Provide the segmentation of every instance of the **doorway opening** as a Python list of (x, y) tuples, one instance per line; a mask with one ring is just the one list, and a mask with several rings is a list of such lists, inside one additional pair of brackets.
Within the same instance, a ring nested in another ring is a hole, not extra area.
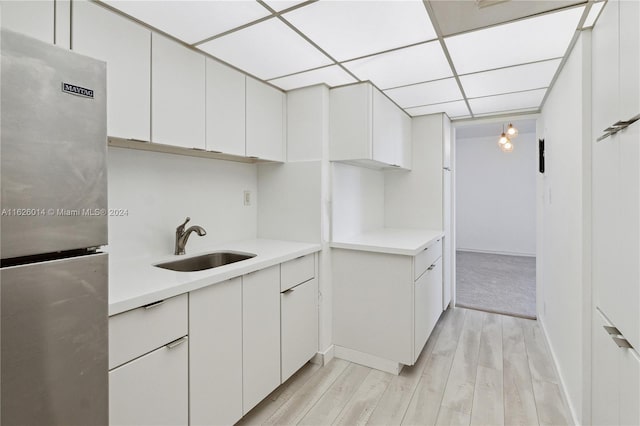
[[(455, 185), (453, 189), (455, 204), (456, 286), (456, 306), (527, 318), (536, 319), (536, 188), (537, 158), (536, 119), (509, 120), (505, 121), (465, 125), (455, 128)], [(517, 137), (511, 139), (513, 150), (502, 150), (498, 141), (504, 130), (510, 123), (519, 130)]]

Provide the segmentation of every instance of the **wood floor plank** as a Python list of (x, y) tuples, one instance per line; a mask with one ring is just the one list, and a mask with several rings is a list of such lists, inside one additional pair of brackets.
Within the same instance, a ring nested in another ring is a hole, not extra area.
[(524, 331), (525, 343), (529, 360), (529, 364), (533, 379), (559, 384), (555, 371), (552, 358), (549, 350), (542, 330), (537, 321), (520, 319), (520, 323)]
[(383, 394), (386, 390), (393, 376), (391, 374), (377, 370), (371, 370), (359, 388), (351, 398), (333, 424), (338, 425), (346, 425), (350, 426), (359, 425), (365, 425)]
[(414, 366), (404, 367), (400, 374), (392, 378), (391, 382), (368, 421), (367, 425), (399, 425), (402, 421), (408, 406), (421, 378), (428, 361), (431, 355), (439, 334), (445, 323), (446, 311), (436, 325)]
[(451, 425), (452, 426), (469, 426), (471, 413), (464, 413), (451, 408), (450, 407), (442, 406), (440, 410), (436, 424), (439, 426)]
[(487, 314), (483, 327), (481, 337), (478, 361), (478, 365), (484, 367), (502, 371), (503, 366), (502, 341), (502, 327), (501, 316), (496, 314)]
[[(471, 414), (472, 409), (475, 384), (477, 371), (480, 343), (480, 339), (482, 331), (483, 323), (488, 314), (483, 312), (470, 310), (466, 315), (464, 325), (456, 351), (441, 405), (452, 409), (458, 412)], [(438, 423), (441, 423), (440, 414), (438, 418)]]
[(433, 353), (438, 355), (451, 356), (455, 353), (466, 315), (470, 310), (458, 308), (450, 308), (445, 318), (442, 330), (433, 349)]
[(304, 425), (324, 425), (331, 424), (338, 416), (351, 397), (361, 385), (371, 370), (370, 368), (351, 363), (346, 369), (309, 411), (304, 417), (299, 424)]
[(540, 425), (546, 426), (569, 425), (571, 424), (568, 408), (565, 404), (559, 385), (555, 383), (533, 379), (533, 387), (539, 419)]
[(503, 330), (503, 383), (505, 424), (517, 426), (538, 425), (538, 418), (534, 395), (531, 375), (525, 346), (523, 330), (516, 318), (502, 316)]
[(235, 425), (240, 426), (258, 425), (262, 424), (270, 417), (290, 398), (315, 374), (320, 370), (321, 366), (316, 364), (307, 363), (284, 383), (275, 390), (248, 413)]
[(350, 363), (340, 359), (333, 359), (298, 389), (296, 393), (279, 407), (272, 416), (267, 419), (263, 424), (272, 425), (284, 425), (297, 424), (335, 381), (346, 369)]
[(494, 369), (478, 365), (471, 417), (471, 425), (484, 426), (488, 425), (497, 426), (504, 425), (503, 382), (503, 374), (502, 370)]

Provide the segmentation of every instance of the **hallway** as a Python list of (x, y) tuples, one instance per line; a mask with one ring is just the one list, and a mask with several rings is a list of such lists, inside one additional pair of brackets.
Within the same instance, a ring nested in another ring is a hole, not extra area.
[(455, 308), (444, 313), (414, 367), (405, 367), (399, 377), (335, 358), (323, 368), (309, 363), (277, 389), (242, 419), (240, 425), (269, 424), (316, 424), (428, 425), (439, 424), (474, 425), (570, 425), (569, 415), (542, 331), (536, 321), (527, 320), (466, 309)]

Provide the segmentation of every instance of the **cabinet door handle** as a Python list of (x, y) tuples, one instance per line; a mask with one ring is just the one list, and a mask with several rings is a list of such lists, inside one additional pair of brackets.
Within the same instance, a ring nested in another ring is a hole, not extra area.
[(619, 348), (627, 348), (631, 349), (633, 348), (632, 346), (626, 339), (617, 337), (612, 337), (612, 338)]
[(607, 132), (603, 135), (596, 139), (596, 142), (599, 142), (605, 139), (613, 134), (617, 133), (616, 132), (610, 131), (611, 132)]
[(165, 303), (165, 300), (161, 300), (143, 306), (144, 309), (147, 310), (156, 307)]
[(603, 326), (603, 327), (607, 332), (610, 335), (614, 336), (621, 335), (621, 333), (616, 327), (610, 326)]
[(187, 336), (182, 337), (164, 346), (168, 349), (172, 349), (178, 346), (187, 341)]
[(429, 271), (434, 269), (436, 265), (434, 264), (433, 264), (426, 269), (429, 270)]
[(290, 294), (294, 292), (295, 290), (293, 288), (289, 288), (291, 289), (288, 289), (281, 293), (284, 295)]

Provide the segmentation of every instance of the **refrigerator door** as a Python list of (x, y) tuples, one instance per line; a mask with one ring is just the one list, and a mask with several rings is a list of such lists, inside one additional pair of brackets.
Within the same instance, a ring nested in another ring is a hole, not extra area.
[(1, 36), (1, 131), (0, 154), (2, 229), (1, 255), (3, 259), (105, 245), (107, 241), (107, 209), (106, 126), (106, 90), (105, 63), (18, 34), (3, 30)]
[(1, 329), (1, 425), (106, 425), (108, 421), (108, 254), (91, 255), (0, 269)]

